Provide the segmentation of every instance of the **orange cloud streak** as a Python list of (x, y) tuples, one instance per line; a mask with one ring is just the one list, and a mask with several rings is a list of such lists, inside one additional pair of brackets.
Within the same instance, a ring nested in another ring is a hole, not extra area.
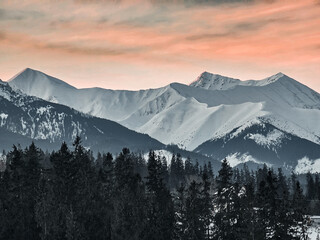
[[(113, 70), (100, 70), (96, 84), (101, 84), (107, 75), (118, 76), (127, 72), (126, 80), (140, 78), (141, 84), (135, 85), (134, 89), (159, 86), (167, 83), (173, 79), (183, 82), (187, 82), (193, 79), (181, 79), (198, 75), (200, 70), (208, 67), (212, 68), (206, 70), (244, 78), (254, 78), (281, 70), (299, 78), (299, 80), (319, 91), (320, 87), (319, 79), (320, 71), (316, 66), (320, 66), (320, 5), (315, 1), (275, 1), (271, 3), (260, 1), (244, 4), (195, 5), (188, 7), (181, 4), (166, 6), (143, 1), (130, 2), (125, 1), (119, 5), (105, 1), (95, 1), (85, 5), (80, 1), (42, 1), (36, 0), (19, 2), (4, 0), (0, 5), (0, 53), (4, 53), (0, 60), (6, 78), (13, 73), (5, 70), (28, 67), (28, 63), (21, 67), (14, 59), (22, 56), (31, 59), (32, 64), (40, 68), (57, 69), (62, 68), (68, 62), (93, 67), (112, 63)], [(159, 73), (167, 68), (167, 75), (161, 72), (161, 79), (155, 75), (154, 80), (150, 80), (150, 72), (142, 81), (145, 65)], [(82, 81), (79, 86), (96, 85)], [(115, 88), (126, 88), (121, 81)], [(38, 55), (37, 60), (33, 55), (36, 51)], [(102, 87), (109, 87), (107, 81)], [(88, 71), (86, 78), (93, 72)], [(80, 78), (87, 73), (82, 72)], [(148, 86), (148, 81), (153, 82)]]

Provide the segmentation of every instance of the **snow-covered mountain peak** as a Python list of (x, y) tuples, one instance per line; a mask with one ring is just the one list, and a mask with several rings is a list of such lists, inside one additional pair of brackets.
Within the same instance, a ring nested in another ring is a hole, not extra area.
[(289, 83), (290, 82), (296, 82), (295, 80), (280, 72), (276, 74), (261, 80), (251, 80), (241, 81), (241, 80), (228, 77), (217, 74), (213, 74), (208, 72), (203, 72), (195, 81), (190, 84), (190, 86), (210, 90), (227, 90), (232, 89), (238, 86), (248, 86), (252, 87), (256, 86), (259, 87), (264, 86), (280, 81), (284, 84), (285, 82)]
[(288, 77), (288, 76), (281, 72), (279, 72), (276, 74), (272, 76), (279, 78), (284, 76)]
[(20, 90), (24, 93), (33, 96), (39, 97), (45, 100), (51, 101), (57, 103), (59, 102), (55, 100), (55, 93), (59, 92), (61, 94), (68, 94), (69, 91), (76, 90), (76, 88), (59, 79), (48, 75), (42, 72), (28, 68), (27, 68), (16, 75), (8, 81), (9, 85), (15, 90)]
[(283, 81), (288, 80), (295, 81), (295, 80), (286, 75), (281, 72), (278, 73), (271, 76), (256, 82), (260, 82), (261, 83), (256, 85), (263, 86), (268, 85), (268, 84), (279, 81)]
[(191, 86), (211, 90), (225, 90), (230, 88), (239, 84), (240, 80), (238, 79), (231, 78), (217, 74), (213, 74), (205, 71), (193, 82), (189, 85)]
[(44, 85), (48, 88), (50, 88), (50, 86), (58, 87), (59, 86), (65, 88), (70, 88), (74, 89), (76, 88), (72, 86), (61, 80), (54, 77), (48, 75), (40, 71), (29, 68), (27, 68), (22, 71), (9, 80), (10, 85), (14, 87), (14, 88), (23, 89), (22, 85), (23, 86)]

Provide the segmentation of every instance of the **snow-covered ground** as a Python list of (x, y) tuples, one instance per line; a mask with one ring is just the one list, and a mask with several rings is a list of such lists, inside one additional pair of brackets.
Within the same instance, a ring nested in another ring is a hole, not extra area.
[(317, 240), (317, 237), (319, 236), (318, 240), (319, 238), (320, 240), (320, 221), (319, 223), (320, 217), (320, 216), (310, 216), (311, 221), (312, 219), (312, 225), (308, 228), (307, 232), (308, 230), (308, 236), (310, 240)]
[(308, 230), (309, 235), (308, 235), (310, 239), (311, 240), (317, 240), (317, 236), (319, 236), (320, 238), (320, 229), (316, 227), (310, 227)]

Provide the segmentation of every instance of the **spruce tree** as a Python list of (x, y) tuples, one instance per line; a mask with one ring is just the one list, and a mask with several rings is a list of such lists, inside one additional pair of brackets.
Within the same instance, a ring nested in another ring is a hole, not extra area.
[(311, 173), (309, 171), (306, 176), (307, 184), (307, 189), (306, 196), (308, 200), (314, 200), (316, 196), (315, 191), (316, 187), (315, 186), (314, 179)]
[[(30, 215), (29, 202), (27, 198), (27, 194), (25, 190), (25, 181), (26, 177), (24, 155), (21, 149), (13, 145), (13, 149), (8, 155), (8, 159), (9, 163), (8, 170), (8, 193), (7, 197), (6, 206), (8, 222), (4, 228), (2, 238), (5, 239), (24, 239), (24, 233), (28, 232)], [(24, 210), (28, 210), (27, 215), (24, 214)]]
[(30, 239), (40, 239), (39, 235), (40, 231), (37, 224), (35, 217), (35, 210), (36, 202), (39, 192), (38, 185), (40, 178), (41, 171), (40, 162), (44, 154), (36, 147), (33, 142), (24, 152), (24, 157), (26, 162), (25, 165), (24, 189), (25, 193), (25, 204), (27, 204), (26, 212), (24, 213), (28, 226), (24, 234), (24, 237)]
[(232, 184), (232, 177), (233, 173), (232, 169), (225, 158), (222, 162), (221, 167), (217, 180), (217, 186), (218, 190), (217, 195), (215, 199), (215, 203), (217, 210), (216, 209), (215, 222), (217, 227), (216, 232), (216, 237), (220, 239), (236, 239), (235, 231), (234, 227), (237, 221), (234, 209), (234, 203), (236, 194), (234, 186)]
[(160, 239), (158, 240), (172, 239), (174, 236), (174, 220), (175, 222), (174, 207), (172, 197), (169, 191), (166, 187), (163, 181), (162, 166), (161, 161), (156, 156), (154, 152), (150, 152), (148, 162), (148, 173), (146, 185), (148, 190), (147, 194), (149, 203), (148, 212), (147, 232), (145, 237), (148, 239)]
[(190, 184), (190, 185), (187, 192), (186, 205), (186, 222), (185, 239), (191, 240), (196, 239), (202, 240), (205, 239), (206, 228), (205, 227), (203, 219), (203, 215), (201, 204), (202, 201), (201, 196), (201, 184), (200, 184), (193, 180)]
[(208, 170), (206, 174), (206, 172), (203, 173), (202, 178), (201, 200), (201, 215), (202, 217), (205, 230), (204, 237), (205, 235), (205, 239), (210, 239), (211, 237), (212, 229), (212, 225), (214, 221), (213, 216), (214, 215), (213, 200), (211, 194), (211, 183), (209, 178), (209, 174)]
[(182, 183), (179, 188), (177, 190), (175, 201), (175, 230), (174, 239), (178, 240), (182, 240), (186, 239), (187, 224), (186, 211), (186, 204), (185, 187)]
[(115, 185), (113, 202), (114, 208), (114, 212), (112, 216), (111, 231), (111, 239), (134, 239), (132, 240), (144, 239), (146, 227), (146, 207), (145, 188), (140, 175), (134, 172), (134, 161), (128, 148), (124, 148), (115, 161), (114, 167), (115, 177)]
[(305, 197), (299, 181), (295, 181), (295, 188), (293, 193), (292, 202), (293, 216), (294, 222), (294, 226), (296, 226), (293, 230), (292, 235), (295, 236), (295, 239), (306, 239), (308, 238), (308, 234), (307, 230), (308, 230), (307, 222), (308, 220), (306, 214), (306, 204)]

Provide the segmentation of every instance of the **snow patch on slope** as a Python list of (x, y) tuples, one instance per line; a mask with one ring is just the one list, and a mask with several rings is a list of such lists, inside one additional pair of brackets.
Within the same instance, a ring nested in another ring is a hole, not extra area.
[[(264, 162), (260, 162), (254, 158), (249, 154), (248, 153), (242, 154), (238, 153), (235, 153), (228, 155), (226, 158), (229, 163), (231, 167), (234, 167), (240, 164), (242, 164), (248, 162), (253, 162), (259, 164), (264, 164)], [(271, 167), (270, 163), (268, 166)]]
[(315, 173), (319, 173), (320, 171), (320, 159), (318, 159), (312, 160), (307, 157), (301, 158), (303, 159), (298, 160), (298, 163), (296, 167), (295, 168), (295, 172), (298, 174), (303, 174), (308, 172)]
[(0, 113), (0, 121), (1, 119), (0, 124), (1, 128), (6, 122), (7, 117), (8, 119), (8, 114), (2, 113)]
[[(237, 137), (240, 134), (245, 130), (253, 125), (257, 125), (259, 124), (263, 126), (265, 126), (264, 125), (258, 117), (247, 121), (243, 124), (239, 126), (234, 127), (237, 128), (236, 131), (232, 132), (230, 135), (230, 139)], [(223, 137), (226, 133), (230, 133), (228, 132), (223, 132), (218, 135), (215, 136), (215, 138), (219, 138)]]
[(0, 97), (2, 97), (9, 101), (10, 101), (10, 94), (7, 92), (0, 89)]
[(47, 106), (45, 107), (41, 107), (37, 109), (37, 114), (43, 115), (44, 113), (48, 114), (53, 107), (51, 106)]
[(245, 138), (245, 139), (249, 139), (254, 140), (257, 144), (261, 146), (265, 146), (269, 148), (271, 147), (278, 146), (281, 144), (282, 140), (285, 136), (286, 135), (282, 132), (276, 129), (272, 130), (274, 131), (269, 132), (266, 136), (261, 134), (253, 134), (249, 133)]

